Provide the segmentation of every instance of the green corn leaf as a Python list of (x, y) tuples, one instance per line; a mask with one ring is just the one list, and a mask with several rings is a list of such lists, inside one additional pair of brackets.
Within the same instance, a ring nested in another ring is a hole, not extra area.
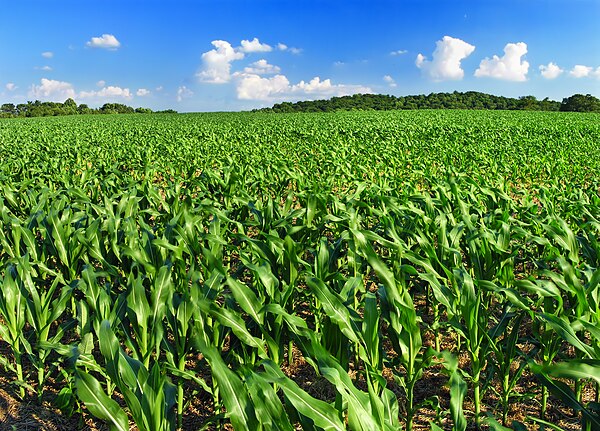
[(228, 277), (227, 280), (227, 284), (230, 288), (232, 293), (238, 304), (254, 321), (261, 325), (264, 323), (264, 317), (261, 313), (261, 305), (259, 300), (254, 292), (249, 287), (235, 279)]
[(354, 342), (358, 343), (360, 331), (357, 327), (356, 318), (351, 316), (349, 309), (343, 303), (339, 297), (333, 292), (329, 290), (322, 280), (313, 277), (307, 279), (307, 284), (315, 294), (321, 303), (325, 311), (330, 318), (340, 329), (344, 335)]
[(263, 365), (265, 370), (265, 377), (270, 383), (274, 383), (281, 387), (286, 397), (299, 413), (312, 420), (315, 426), (324, 431), (344, 431), (345, 427), (338, 417), (338, 413), (330, 404), (312, 397), (304, 391), (294, 382), (283, 374), (276, 364), (269, 361), (263, 361)]
[(227, 367), (216, 348), (205, 343), (202, 337), (196, 337), (196, 342), (199, 349), (206, 358), (211, 368), (213, 376), (217, 384), (229, 417), (233, 426), (236, 431), (241, 431), (245, 430), (252, 431), (258, 429), (258, 422), (254, 414), (255, 409), (241, 380), (232, 370)]
[(91, 375), (81, 371), (77, 371), (76, 374), (75, 384), (78, 398), (83, 402), (92, 415), (109, 423), (111, 431), (129, 431), (129, 425), (127, 416), (117, 403), (106, 395), (99, 382)]
[(284, 431), (291, 431), (294, 429), (288, 418), (281, 401), (272, 385), (258, 373), (245, 369), (244, 376), (249, 393), (256, 411), (257, 418), (265, 430)]

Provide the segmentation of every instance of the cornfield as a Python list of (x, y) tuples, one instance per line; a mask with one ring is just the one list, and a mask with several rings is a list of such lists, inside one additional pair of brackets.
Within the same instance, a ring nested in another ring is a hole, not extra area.
[(3, 378), (23, 403), (51, 402), (66, 415), (95, 418), (114, 430), (232, 429), (237, 430), (371, 430), (562, 429), (600, 430), (600, 116), (559, 113), (436, 111), (269, 115), (252, 113), (86, 117), (0, 120), (0, 364)]

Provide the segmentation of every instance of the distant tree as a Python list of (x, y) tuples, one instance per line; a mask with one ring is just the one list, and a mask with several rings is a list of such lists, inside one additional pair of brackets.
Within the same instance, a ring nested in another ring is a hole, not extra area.
[(451, 93), (431, 93), (427, 95), (414, 95), (397, 97), (389, 95), (365, 94), (357, 94), (350, 96), (335, 97), (325, 100), (290, 102), (285, 102), (273, 105), (273, 107), (261, 109), (258, 111), (279, 113), (292, 112), (320, 112), (362, 110), (426, 109), (485, 109), (508, 110), (541, 110), (554, 111), (559, 109), (560, 103), (547, 98), (540, 102), (533, 96), (525, 96), (518, 99), (492, 95), (473, 91), (463, 92), (455, 91)]
[(5, 103), (0, 106), (0, 112), (4, 114), (10, 114), (6, 116), (9, 116), (17, 115), (17, 110), (16, 106), (12, 103)]
[(564, 98), (560, 106), (560, 111), (585, 112), (600, 112), (600, 99), (597, 98), (589, 94), (584, 95), (580, 94), (576, 94), (566, 98)]
[(86, 104), (80, 104), (77, 109), (78, 114), (84, 115), (87, 114), (93, 113), (93, 110)]
[(535, 96), (523, 96), (519, 98), (519, 102), (518, 103), (519, 109), (528, 110), (537, 110), (539, 109), (539, 105), (537, 100)]
[(18, 104), (16, 108), (17, 110), (17, 116), (26, 116), (28, 105), (23, 103), (22, 104)]
[(62, 107), (62, 111), (63, 111), (62, 115), (73, 115), (78, 113), (77, 105), (75, 101), (71, 98), (69, 98), (63, 103)]
[(134, 109), (126, 105), (117, 103), (106, 103), (100, 108), (100, 112), (104, 114), (119, 114), (134, 113)]

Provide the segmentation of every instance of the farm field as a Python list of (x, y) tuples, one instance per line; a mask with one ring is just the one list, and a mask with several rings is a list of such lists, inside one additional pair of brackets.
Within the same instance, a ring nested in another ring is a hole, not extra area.
[(213, 114), (88, 116), (0, 120), (0, 429), (96, 429), (157, 431), (178, 429), (293, 430), (345, 430), (600, 429), (600, 114), (485, 111), (394, 111), (305, 114), (217, 113)]

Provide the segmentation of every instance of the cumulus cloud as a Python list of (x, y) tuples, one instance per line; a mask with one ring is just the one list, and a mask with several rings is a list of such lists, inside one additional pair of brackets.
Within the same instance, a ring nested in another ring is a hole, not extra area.
[(384, 81), (391, 87), (397, 87), (397, 85), (394, 79), (389, 75), (385, 75), (383, 78)]
[(308, 82), (302, 81), (296, 84), (291, 85), (287, 77), (280, 74), (267, 78), (254, 74), (247, 74), (243, 73), (236, 76), (237, 80), (236, 87), (237, 95), (239, 99), (268, 101), (304, 98), (315, 96), (321, 97), (328, 96), (340, 96), (361, 93), (372, 93), (371, 89), (363, 86), (355, 85), (332, 84), (330, 79), (321, 80), (320, 77), (315, 77)]
[(405, 50), (394, 50), (396, 51), (391, 51), (390, 54), (392, 56), (399, 56), (407, 53), (409, 51)]
[(177, 91), (177, 95), (176, 98), (177, 102), (181, 102), (184, 98), (188, 98), (192, 96), (193, 96), (194, 93), (185, 86), (180, 86)]
[(547, 65), (540, 65), (539, 68), (540, 71), (542, 76), (547, 79), (554, 79), (556, 78), (563, 73), (563, 68), (562, 70), (559, 66), (552, 62), (551, 62)]
[(216, 40), (211, 42), (215, 48), (202, 54), (203, 68), (196, 76), (202, 81), (209, 83), (220, 84), (229, 82), (231, 78), (231, 61), (240, 60), (244, 58), (245, 54), (233, 48), (229, 42), (221, 40)]
[(28, 95), (33, 98), (45, 101), (55, 101), (57, 102), (66, 100), (67, 98), (91, 100), (99, 102), (106, 101), (110, 101), (116, 99), (131, 100), (133, 95), (129, 88), (124, 88), (116, 86), (106, 86), (98, 90), (86, 91), (81, 91), (77, 92), (72, 84), (67, 82), (42, 78), (39, 85), (32, 85), (29, 90)]
[(10, 82), (6, 84), (5, 87), (8, 91), (13, 91), (17, 89), (18, 88), (14, 83)]
[(51, 67), (47, 65), (40, 67), (36, 67), (36, 69), (44, 71), (51, 71), (53, 70), (52, 67)]
[(63, 101), (68, 98), (75, 98), (76, 94), (72, 84), (67, 82), (42, 78), (39, 85), (31, 85), (29, 92), (29, 97), (42, 100), (53, 101)]
[(432, 60), (427, 60), (425, 56), (419, 53), (415, 62), (416, 66), (421, 69), (428, 76), (435, 81), (452, 80), (461, 80), (464, 76), (464, 72), (461, 66), (461, 61), (467, 57), (475, 50), (474, 46), (460, 39), (444, 35), (443, 39), (436, 42), (436, 48), (432, 55)]
[[(202, 66), (196, 76), (201, 82), (217, 84), (222, 84), (230, 82), (232, 77), (231, 68), (231, 63), (235, 61), (244, 59), (247, 54), (272, 51), (275, 48), (265, 43), (261, 43), (259, 39), (255, 37), (251, 40), (241, 40), (240, 46), (234, 47), (230, 42), (222, 40), (214, 40), (211, 43), (215, 48), (202, 54)], [(247, 66), (243, 73), (258, 74), (275, 74), (280, 72), (278, 66), (270, 66), (264, 59)], [(301, 50), (297, 48), (289, 47), (283, 43), (277, 43), (276, 49), (282, 51), (287, 51), (297, 55)], [(269, 66), (263, 68), (262, 62)]]
[(486, 58), (482, 60), (479, 67), (475, 72), (475, 77), (488, 77), (511, 81), (525, 81), (527, 78), (529, 63), (521, 58), (527, 53), (527, 44), (523, 42), (517, 43), (508, 43), (504, 48), (504, 54), (501, 58), (495, 55), (491, 58)]
[(115, 50), (119, 48), (121, 44), (114, 35), (110, 34), (104, 34), (99, 37), (93, 37), (85, 44), (89, 47), (94, 48), (99, 48), (111, 50)]
[(255, 37), (252, 41), (244, 40), (241, 41), (241, 46), (238, 51), (245, 53), (264, 52), (268, 52), (272, 51), (272, 47), (267, 44), (261, 43), (258, 38)]
[(576, 65), (569, 71), (569, 75), (575, 78), (594, 77), (600, 78), (600, 66), (594, 70), (594, 68), (589, 66), (581, 65)]
[(580, 78), (589, 76), (592, 71), (592, 67), (581, 65), (577, 65), (573, 67), (569, 73), (569, 75), (576, 78)]
[(107, 83), (103, 80), (100, 80), (96, 82), (96, 86), (101, 88), (105, 86), (106, 84)]
[(144, 97), (150, 95), (151, 93), (150, 91), (144, 88), (141, 88), (136, 91), (136, 96), (140, 97)]
[(132, 94), (129, 88), (123, 88), (116, 86), (108, 86), (101, 89), (97, 91), (83, 91), (79, 93), (78, 97), (84, 99), (108, 99), (121, 98), (126, 100), (130, 100), (132, 98)]
[(53, 57), (54, 55), (54, 53), (50, 51), (46, 51), (41, 53), (42, 57), (47, 58), (48, 58), (48, 59)]
[(255, 62), (244, 68), (244, 73), (261, 75), (276, 74), (280, 72), (280, 68), (277, 66), (268, 63), (266, 59), (262, 59)]
[(255, 74), (240, 74), (236, 87), (237, 96), (239, 99), (250, 100), (272, 100), (278, 96), (289, 92), (290, 88), (289, 80), (283, 75), (276, 75), (272, 77), (265, 78)]

